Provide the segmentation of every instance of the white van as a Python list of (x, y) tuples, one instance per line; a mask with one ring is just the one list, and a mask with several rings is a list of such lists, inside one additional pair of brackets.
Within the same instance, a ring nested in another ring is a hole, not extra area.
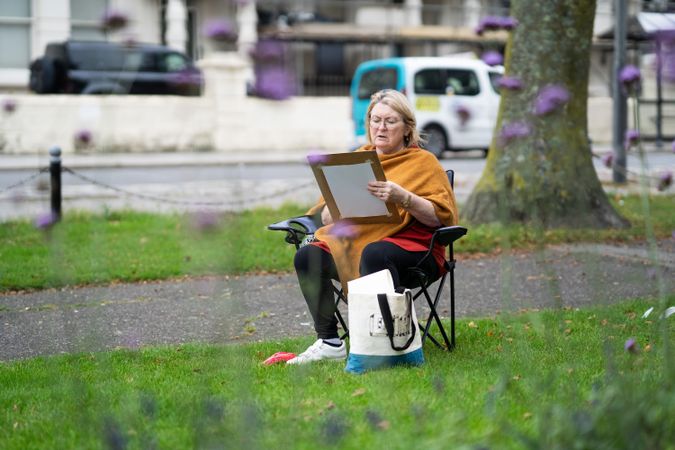
[(489, 147), (496, 122), (500, 98), (497, 82), (503, 72), (503, 67), (492, 67), (477, 59), (450, 56), (446, 57), (407, 57), (373, 60), (362, 63), (356, 69), (351, 86), (352, 112), (357, 146), (366, 142), (365, 116), (371, 95), (381, 89), (396, 89), (406, 94), (415, 110), (419, 129), (427, 140), (425, 148), (438, 157), (446, 150), (482, 149), (486, 152)]

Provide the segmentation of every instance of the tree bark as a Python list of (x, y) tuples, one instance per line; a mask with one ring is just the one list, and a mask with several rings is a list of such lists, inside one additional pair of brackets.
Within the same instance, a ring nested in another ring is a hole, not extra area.
[[(501, 222), (517, 222), (535, 224), (548, 228), (559, 227), (625, 227), (628, 223), (611, 206), (594, 170), (587, 128), (587, 106), (590, 57), (595, 6), (595, 0), (550, 0), (542, 1), (512, 0), (510, 13), (519, 23), (511, 33), (506, 50), (505, 75), (521, 79), (523, 86), (520, 90), (502, 90), (502, 98), (497, 124), (483, 174), (470, 196), (463, 210), (463, 217), (472, 223)], [(551, 84), (562, 85), (569, 91), (570, 99), (566, 104), (549, 114), (538, 116), (533, 113), (533, 104), (541, 88)], [(515, 122), (527, 123), (529, 135), (507, 141), (499, 138), (503, 125)]]

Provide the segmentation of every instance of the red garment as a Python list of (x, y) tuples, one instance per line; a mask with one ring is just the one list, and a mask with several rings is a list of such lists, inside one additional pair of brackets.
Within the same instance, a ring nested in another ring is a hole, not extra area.
[[(416, 252), (424, 252), (428, 250), (433, 235), (434, 229), (415, 220), (411, 226), (390, 237), (386, 237), (381, 240), (390, 242), (407, 251)], [(432, 254), (438, 265), (439, 269), (439, 275), (443, 275), (446, 272), (444, 263), (445, 259), (445, 249), (443, 245), (435, 243)], [(324, 241), (315, 241), (310, 244), (314, 245), (331, 254), (329, 246)]]

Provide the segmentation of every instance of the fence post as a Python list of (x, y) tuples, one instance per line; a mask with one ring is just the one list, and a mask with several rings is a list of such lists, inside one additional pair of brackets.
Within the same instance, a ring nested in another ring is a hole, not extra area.
[(61, 219), (62, 211), (61, 182), (61, 150), (57, 145), (49, 150), (50, 158), (50, 164), (49, 169), (50, 173), (51, 195), (51, 211), (57, 221)]

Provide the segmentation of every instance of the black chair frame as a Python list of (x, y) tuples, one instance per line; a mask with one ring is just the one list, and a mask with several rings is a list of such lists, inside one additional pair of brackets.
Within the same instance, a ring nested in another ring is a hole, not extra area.
[[(424, 256), (416, 266), (408, 269), (415, 277), (417, 281), (416, 285), (406, 287), (419, 290), (412, 296), (415, 301), (423, 295), (430, 310), (429, 315), (424, 325), (419, 323), (423, 343), (427, 338), (440, 348), (450, 350), (454, 349), (456, 343), (455, 322), (455, 282), (454, 271), (456, 263), (454, 256), (454, 242), (466, 234), (467, 228), (460, 226), (439, 227), (433, 234), (429, 248)], [(297, 251), (303, 244), (306, 238), (312, 236), (321, 225), (320, 215), (309, 216), (305, 215), (277, 222), (268, 226), (269, 230), (286, 232), (285, 241), (290, 244), (294, 245)], [(425, 271), (421, 268), (424, 262), (433, 257), (433, 247), (438, 243), (448, 248), (444, 265), (446, 272), (438, 279), (430, 279)], [(446, 281), (449, 281), (450, 295), (450, 337), (448, 337), (437, 311)], [(341, 336), (342, 340), (348, 336), (348, 327), (338, 308), (340, 301), (348, 302), (341, 288), (333, 286), (336, 296), (336, 316), (345, 333)], [(442, 341), (430, 334), (430, 329), (433, 323), (437, 325)], [(454, 173), (451, 169), (446, 171), (451, 186), (454, 186)], [(437, 280), (439, 284), (432, 299), (429, 289)]]

